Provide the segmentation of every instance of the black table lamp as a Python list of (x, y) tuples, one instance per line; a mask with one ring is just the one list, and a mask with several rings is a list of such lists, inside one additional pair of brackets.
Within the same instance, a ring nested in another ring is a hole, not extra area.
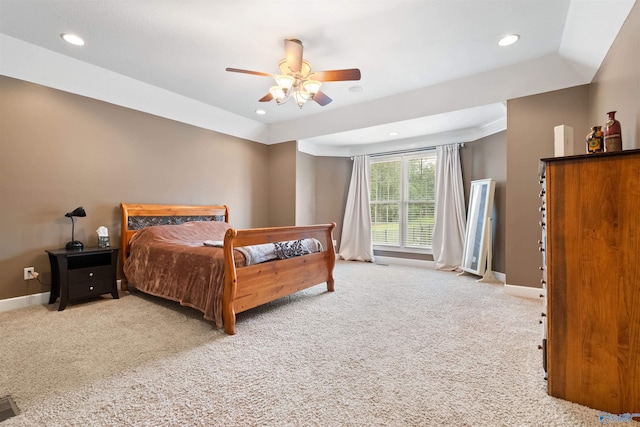
[(83, 245), (80, 241), (76, 241), (74, 237), (74, 217), (86, 217), (86, 213), (83, 207), (79, 207), (70, 212), (66, 213), (65, 216), (70, 218), (72, 222), (72, 240), (66, 244), (66, 250), (83, 250)]

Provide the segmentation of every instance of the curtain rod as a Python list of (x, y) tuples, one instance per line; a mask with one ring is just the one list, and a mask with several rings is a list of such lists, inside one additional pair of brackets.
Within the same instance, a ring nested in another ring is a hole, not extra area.
[[(376, 157), (394, 155), (398, 154), (417, 153), (436, 150), (435, 149), (439, 146), (454, 145), (452, 144), (443, 144), (434, 146), (416, 149), (412, 149), (400, 150), (386, 152), (371, 154), (370, 153), (369, 157)], [(465, 147), (465, 143), (459, 143), (461, 147)], [(353, 161), (353, 156), (351, 158)]]

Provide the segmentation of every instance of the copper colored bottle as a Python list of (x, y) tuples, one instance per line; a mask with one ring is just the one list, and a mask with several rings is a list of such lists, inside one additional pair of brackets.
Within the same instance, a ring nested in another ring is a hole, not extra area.
[(601, 130), (601, 126), (593, 126), (591, 131), (586, 137), (586, 145), (587, 153), (591, 154), (592, 153), (604, 152), (603, 134)]
[(615, 115), (616, 111), (612, 111), (607, 113), (610, 119), (606, 122), (605, 127), (603, 134), (604, 136), (604, 148), (606, 152), (613, 152), (622, 150), (621, 130), (620, 122), (615, 119)]

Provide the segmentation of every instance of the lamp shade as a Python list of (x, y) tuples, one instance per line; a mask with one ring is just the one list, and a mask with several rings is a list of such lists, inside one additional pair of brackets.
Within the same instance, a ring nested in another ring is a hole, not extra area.
[(86, 213), (83, 207), (78, 207), (72, 211), (65, 214), (65, 217), (86, 217)]

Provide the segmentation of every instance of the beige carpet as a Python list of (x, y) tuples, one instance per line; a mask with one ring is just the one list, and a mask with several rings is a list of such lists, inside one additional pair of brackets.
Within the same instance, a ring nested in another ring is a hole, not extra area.
[(237, 336), (227, 336), (202, 319), (199, 312), (137, 293), (68, 306), (64, 312), (56, 312), (57, 305), (32, 307), (0, 314), (0, 396), (12, 395), (22, 413), (3, 422), (1, 426), (520, 426), (562, 426), (601, 425), (598, 411), (547, 396), (539, 349), (541, 302), (504, 295), (501, 285), (476, 283), (475, 277), (418, 268), (339, 262), (336, 268), (336, 293), (329, 294), (323, 284), (272, 304), (238, 315)]

